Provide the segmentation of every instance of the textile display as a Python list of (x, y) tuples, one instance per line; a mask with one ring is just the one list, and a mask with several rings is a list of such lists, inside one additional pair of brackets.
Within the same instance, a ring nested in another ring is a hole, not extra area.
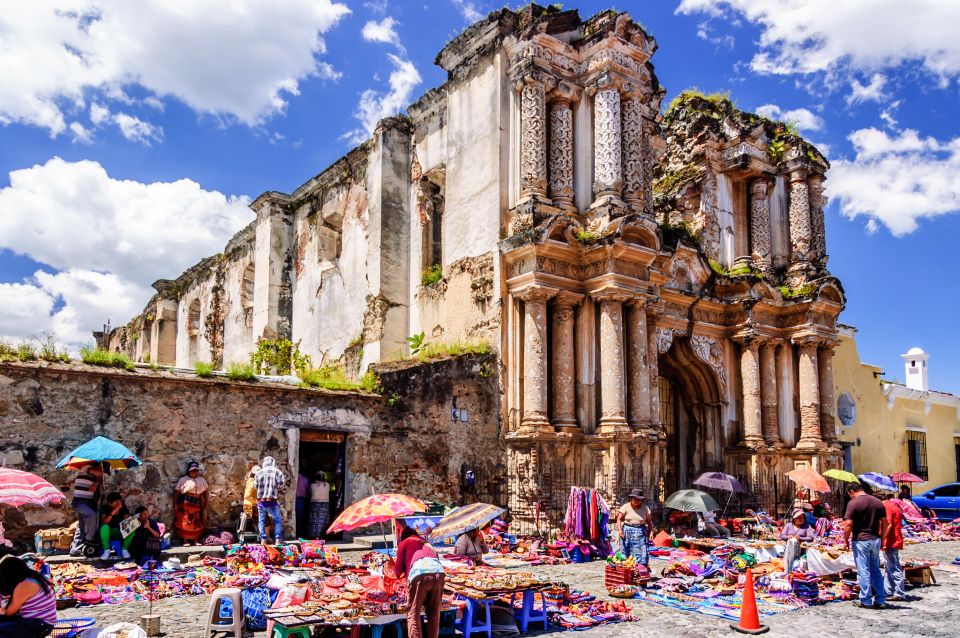
[(571, 487), (564, 524), (564, 532), (572, 538), (586, 540), (595, 544), (608, 543), (608, 526), (610, 514), (610, 508), (600, 494), (592, 488)]

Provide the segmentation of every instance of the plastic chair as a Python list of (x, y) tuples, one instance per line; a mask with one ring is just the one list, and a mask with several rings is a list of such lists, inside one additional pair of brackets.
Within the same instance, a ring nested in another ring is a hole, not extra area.
[(123, 549), (121, 541), (114, 540), (110, 542), (110, 548), (114, 553), (118, 557), (122, 556), (122, 549)]
[(270, 638), (285, 638), (289, 637), (306, 638), (311, 638), (311, 632), (309, 627), (305, 626), (290, 628), (281, 625), (275, 622), (273, 626), (273, 631)]
[[(464, 611), (463, 619), (457, 622), (456, 627), (463, 635), (465, 638), (469, 638), (473, 633), (486, 633), (488, 638), (492, 638), (492, 626), (491, 611), (492, 599), (476, 600), (458, 594), (458, 598), (467, 602), (467, 606)], [(485, 621), (481, 624), (475, 624), (481, 604), (485, 609)]]
[(511, 597), (511, 607), (514, 612), (514, 617), (519, 621), (521, 634), (527, 632), (529, 623), (542, 623), (545, 631), (548, 627), (547, 605), (545, 597), (541, 596), (541, 607), (539, 610), (535, 608), (535, 592), (528, 590), (522, 592), (522, 600), (521, 607), (518, 611), (514, 606), (514, 600), (517, 594), (515, 592)]
[[(209, 638), (216, 633), (230, 633), (235, 638), (243, 638), (243, 632), (245, 619), (243, 610), (242, 593), (239, 588), (219, 588), (212, 593), (208, 612), (208, 620), (203, 638)], [(221, 606), (229, 600), (231, 612), (229, 617), (221, 616)]]
[(451, 609), (441, 612), (440, 621), (439, 636), (446, 637), (456, 637), (456, 632), (457, 614), (455, 609)]
[(386, 627), (393, 626), (396, 633), (397, 638), (403, 638), (403, 625), (405, 621), (398, 620), (390, 623), (371, 625), (371, 638), (381, 638), (383, 632)]

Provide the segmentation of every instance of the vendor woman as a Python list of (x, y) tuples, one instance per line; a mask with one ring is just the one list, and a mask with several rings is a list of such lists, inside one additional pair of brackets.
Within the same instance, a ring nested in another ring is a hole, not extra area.
[(623, 554), (628, 557), (633, 556), (639, 564), (647, 565), (649, 561), (648, 546), (648, 539), (653, 529), (652, 518), (650, 510), (645, 504), (645, 495), (642, 489), (633, 489), (629, 495), (629, 501), (619, 508), (617, 518), (618, 530)]
[(459, 536), (455, 544), (454, 553), (467, 558), (477, 565), (483, 565), (483, 555), (489, 552), (489, 548), (487, 544), (484, 540), (481, 532), (477, 529), (473, 529)]
[(187, 474), (180, 479), (175, 487), (174, 500), (174, 527), (176, 535), (183, 540), (183, 545), (188, 546), (194, 543), (198, 542), (205, 529), (206, 523), (206, 510), (208, 495), (208, 484), (200, 474), (200, 465), (196, 462), (190, 462), (187, 469)]
[(53, 584), (42, 575), (29, 567), (25, 561), (15, 556), (4, 556), (0, 561), (0, 595), (6, 602), (0, 606), (0, 636), (34, 637), (38, 638), (49, 635), (57, 621), (57, 612), (56, 599)]
[(806, 513), (802, 509), (798, 509), (793, 512), (791, 522), (786, 523), (779, 536), (780, 540), (788, 540), (794, 538), (803, 542), (812, 542), (815, 538), (815, 530), (807, 521)]

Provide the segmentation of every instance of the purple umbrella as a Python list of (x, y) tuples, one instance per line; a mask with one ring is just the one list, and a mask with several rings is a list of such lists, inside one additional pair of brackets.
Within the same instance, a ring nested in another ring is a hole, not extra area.
[(706, 472), (692, 482), (694, 485), (726, 491), (733, 493), (745, 493), (746, 489), (735, 477), (721, 472)]
[(862, 481), (881, 491), (897, 492), (897, 487), (891, 479), (883, 474), (872, 472), (868, 472), (858, 476)]

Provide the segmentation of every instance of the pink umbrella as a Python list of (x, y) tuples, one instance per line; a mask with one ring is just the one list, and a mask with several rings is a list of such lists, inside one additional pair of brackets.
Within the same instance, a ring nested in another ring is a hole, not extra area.
[(43, 506), (51, 503), (67, 500), (61, 491), (45, 480), (28, 472), (7, 468), (0, 468), (0, 504), (17, 507), (25, 505), (32, 505)]

